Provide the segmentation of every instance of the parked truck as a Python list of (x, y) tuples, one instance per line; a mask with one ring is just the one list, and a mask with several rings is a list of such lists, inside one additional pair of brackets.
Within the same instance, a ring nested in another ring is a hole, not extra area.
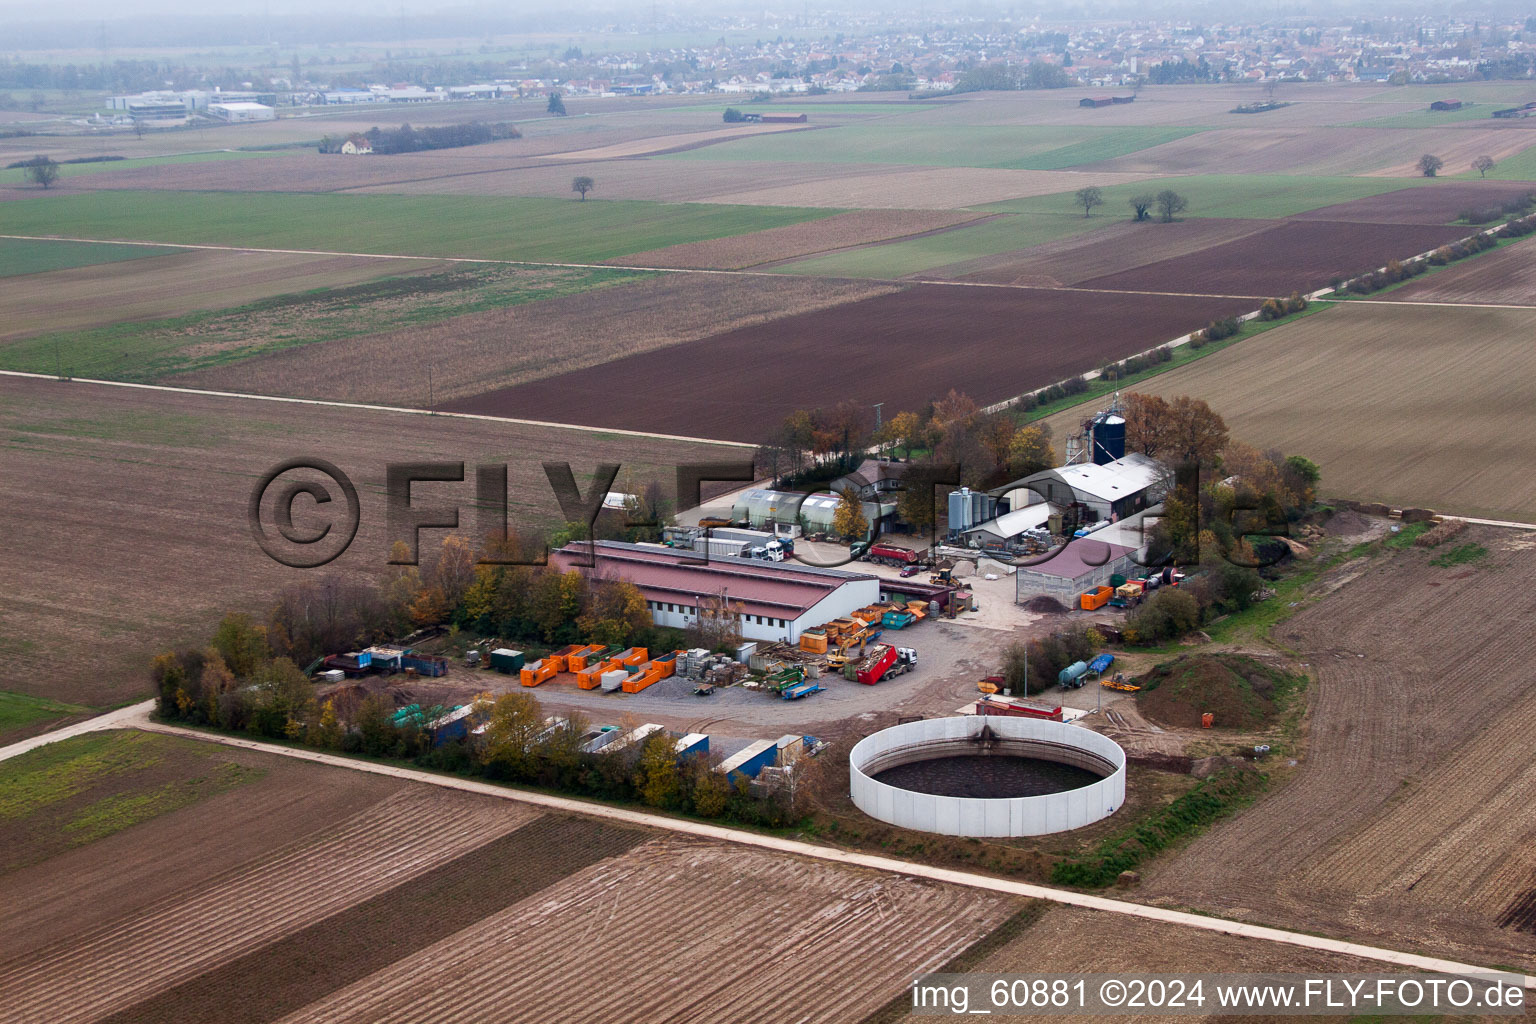
[(868, 560), (881, 564), (899, 567), (911, 565), (917, 563), (920, 557), (916, 551), (897, 545), (880, 542), (871, 545), (864, 557)]
[(916, 650), (909, 648), (900, 648), (885, 644), (879, 644), (869, 650), (863, 659), (848, 664), (844, 670), (846, 676), (860, 683), (872, 685), (886, 678), (902, 674), (915, 667), (917, 660)]

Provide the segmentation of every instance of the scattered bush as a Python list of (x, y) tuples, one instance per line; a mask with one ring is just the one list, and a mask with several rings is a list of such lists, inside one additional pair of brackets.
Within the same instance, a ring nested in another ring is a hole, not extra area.
[(1122, 871), (1131, 870), (1180, 839), (1198, 834), (1213, 822), (1250, 803), (1268, 784), (1268, 775), (1245, 768), (1224, 770), (1206, 779), (1123, 834), (1106, 839), (1098, 849), (1083, 859), (1058, 862), (1053, 868), (1051, 880), (1058, 884), (1082, 887), (1100, 887), (1112, 884)]
[(1107, 364), (1100, 369), (1101, 378), (1108, 380), (1115, 380), (1142, 372), (1153, 367), (1173, 360), (1173, 350), (1165, 344), (1142, 355), (1131, 357), (1118, 363)]
[(1188, 589), (1181, 587), (1160, 590), (1127, 617), (1125, 633), (1126, 643), (1153, 645), (1173, 640), (1196, 628), (1202, 620), (1202, 610), (1198, 598)]
[(1273, 298), (1265, 301), (1259, 312), (1259, 319), (1263, 321), (1272, 321), (1282, 319), (1287, 316), (1303, 311), (1308, 308), (1308, 300), (1297, 292), (1293, 292), (1288, 298)]

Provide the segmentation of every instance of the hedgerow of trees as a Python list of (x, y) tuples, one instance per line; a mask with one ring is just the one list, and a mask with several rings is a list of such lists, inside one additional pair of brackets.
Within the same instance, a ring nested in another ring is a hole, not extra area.
[[(514, 125), (507, 123), (467, 122), (460, 124), (414, 128), (408, 122), (397, 129), (382, 129), (376, 126), (363, 133), (369, 142), (374, 154), (395, 154), (463, 147), (521, 137), (521, 133)], [(348, 136), (326, 136), (321, 141), (319, 151), (328, 154), (339, 154)]]

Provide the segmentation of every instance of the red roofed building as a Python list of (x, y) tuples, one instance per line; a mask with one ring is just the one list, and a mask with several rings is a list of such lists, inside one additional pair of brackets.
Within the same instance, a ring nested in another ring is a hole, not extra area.
[(711, 558), (657, 546), (600, 541), (592, 543), (576, 542), (550, 554), (550, 565), (564, 571), (574, 569), (595, 577), (624, 579), (642, 591), (656, 625), (683, 628), (696, 623), (702, 605), (706, 611), (724, 601), (740, 615), (739, 633), (748, 640), (797, 642), (803, 629), (816, 627), (880, 600), (880, 578), (868, 574), (810, 567), (794, 561), (775, 563), (742, 558)]

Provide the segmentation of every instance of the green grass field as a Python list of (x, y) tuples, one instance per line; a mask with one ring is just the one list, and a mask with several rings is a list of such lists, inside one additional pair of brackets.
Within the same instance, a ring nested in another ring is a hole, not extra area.
[[(209, 162), (257, 158), (274, 155), (272, 152), (220, 150), (214, 151), (157, 157), (137, 158), (109, 161), (60, 164), (60, 181), (74, 177), (118, 170), (176, 164)], [(25, 182), (25, 170), (21, 168), (0, 169), (0, 183), (12, 184)], [(119, 139), (121, 145), (116, 148), (131, 149), (133, 139)]]
[(0, 238), (0, 278), (10, 277), (121, 261), (168, 254), (177, 250), (140, 246), (129, 246), (74, 242)]
[[(1199, 175), (1164, 178), (1102, 188), (1106, 202), (1100, 212), (1110, 217), (1129, 212), (1128, 200), (1135, 195), (1171, 189), (1189, 198), (1189, 207), (1181, 216), (1192, 217), (1274, 219), (1291, 216), (1334, 204), (1411, 187), (1435, 187), (1442, 179), (1410, 179), (1351, 177), (1313, 177), (1282, 175)], [(1072, 192), (1022, 198), (974, 207), (989, 212), (1059, 214), (1068, 212), (1075, 206)]]
[(264, 776), (265, 770), (237, 762), (229, 753), (193, 741), (132, 731), (92, 733), (40, 747), (0, 764), (0, 834), (6, 839), (0, 870), (8, 869), (93, 841)]
[(170, 375), (236, 362), (296, 346), (411, 327), (641, 279), (649, 274), (605, 269), (535, 268), (471, 265), (440, 273), (398, 277), (347, 287), (284, 295), (233, 308), (28, 338), (0, 348), (0, 368), (77, 376), (143, 382), (162, 379)]
[(91, 710), (85, 707), (7, 691), (0, 691), (0, 736), (23, 727), (43, 721), (86, 712)]
[(536, 198), (114, 191), (45, 196), (0, 204), (0, 234), (46, 235), (258, 247), (561, 262), (595, 262), (687, 242), (707, 240), (828, 217), (842, 210)]
[(899, 123), (869, 122), (837, 126), (826, 130), (759, 135), (669, 155), (665, 159), (719, 161), (786, 161), (816, 163), (861, 163), (1052, 170), (1114, 158), (1204, 131), (1198, 127), (973, 126), (954, 125), (924, 126), (919, 131)]
[[(1491, 179), (1536, 182), (1536, 144), (1517, 154), (1500, 161), (1486, 176)], [(1456, 176), (1463, 179), (1475, 179), (1479, 177), (1475, 171), (1469, 171)]]
[(906, 241), (865, 247), (802, 260), (777, 268), (776, 272), (820, 276), (893, 279), (968, 260), (1024, 248), (1106, 227), (1114, 221), (1107, 217), (1085, 218), (1080, 214), (1061, 213), (1007, 216)]

